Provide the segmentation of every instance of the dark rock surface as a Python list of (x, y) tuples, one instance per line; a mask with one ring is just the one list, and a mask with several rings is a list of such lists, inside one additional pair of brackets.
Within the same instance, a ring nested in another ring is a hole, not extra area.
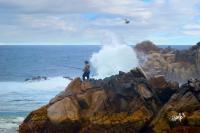
[[(98, 132), (96, 133), (109, 132), (115, 133), (130, 132), (130, 133), (137, 132), (155, 132), (159, 133), (165, 131), (170, 132), (185, 131), (189, 129), (199, 131), (200, 121), (200, 106), (199, 102), (200, 98), (199, 84), (200, 80), (192, 80), (180, 87), (175, 83), (165, 81), (164, 77), (162, 76), (155, 77), (148, 80), (139, 68), (138, 68), (127, 73), (120, 72), (119, 74), (100, 80), (83, 81), (79, 78), (74, 79), (65, 90), (52, 99), (49, 104), (35, 111), (31, 112), (20, 126), (18, 131), (21, 133), (53, 133), (57, 132), (62, 133), (66, 132), (71, 133), (81, 132), (90, 133)], [(185, 116), (183, 122), (171, 121), (170, 116), (176, 115), (183, 112)]]

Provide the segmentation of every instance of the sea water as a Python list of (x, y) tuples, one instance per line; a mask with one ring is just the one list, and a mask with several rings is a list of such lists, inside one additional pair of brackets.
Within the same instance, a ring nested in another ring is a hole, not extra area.
[[(10, 133), (17, 132), (18, 126), (31, 111), (36, 109), (41, 106), (47, 104), (50, 99), (52, 98), (66, 87), (70, 81), (62, 77), (79, 77), (83, 74), (81, 70), (75, 68), (82, 68), (84, 61), (90, 59), (94, 53), (98, 53), (98, 51), (101, 51), (101, 46), (49, 46), (30, 46), (0, 46), (0, 133)], [(31, 81), (25, 82), (25, 79), (30, 79), (36, 76), (46, 76), (48, 80), (35, 81)], [(171, 46), (178, 49), (184, 49), (190, 46)], [(96, 75), (95, 71), (92, 67), (91, 75)], [(161, 47), (167, 47), (166, 45)]]
[[(101, 46), (0, 46), (0, 133), (8, 132), (9, 133), (17, 132), (18, 126), (23, 120), (31, 111), (36, 109), (41, 106), (47, 104), (50, 99), (52, 98), (66, 87), (70, 81), (62, 77), (72, 77), (70, 78), (79, 77), (82, 75), (82, 70), (74, 68), (82, 68), (85, 60), (89, 60), (89, 59), (93, 52), (98, 52)], [(31, 81), (25, 82), (25, 79), (30, 79), (37, 76), (46, 76), (48, 80), (35, 81)]]

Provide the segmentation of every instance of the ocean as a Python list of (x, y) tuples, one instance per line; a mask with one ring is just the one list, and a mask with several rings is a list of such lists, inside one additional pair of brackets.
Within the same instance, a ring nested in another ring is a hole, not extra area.
[[(75, 68), (82, 68), (85, 60), (89, 60), (94, 52), (98, 52), (101, 48), (101, 46), (86, 46), (78, 45), (72, 46), (68, 45), (64, 46), (39, 46), (20, 45), (16, 46), (0, 46), (0, 111), (0, 133), (12, 133), (17, 131), (19, 125), (30, 111), (48, 103), (48, 101), (65, 88), (68, 84), (71, 81), (62, 77), (81, 77), (83, 71)], [(38, 76), (43, 76), (47, 77), (47, 80), (35, 81), (25, 81), (26, 79), (30, 79)], [(185, 49), (190, 46), (170, 46), (173, 48), (181, 49)], [(92, 67), (91, 75), (95, 75), (95, 71)], [(166, 46), (159, 46), (162, 47), (168, 47)]]

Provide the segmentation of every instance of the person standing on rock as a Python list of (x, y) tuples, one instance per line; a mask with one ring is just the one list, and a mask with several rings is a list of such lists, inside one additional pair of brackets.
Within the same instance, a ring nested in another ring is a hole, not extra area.
[(82, 77), (84, 81), (86, 77), (89, 81), (90, 75), (90, 65), (88, 61), (85, 61), (85, 65), (83, 70), (83, 74)]

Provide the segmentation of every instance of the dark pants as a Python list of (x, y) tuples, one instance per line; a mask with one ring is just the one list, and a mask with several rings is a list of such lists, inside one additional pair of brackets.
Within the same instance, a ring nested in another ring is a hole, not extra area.
[(83, 80), (85, 80), (85, 76), (88, 80), (89, 78), (90, 72), (84, 72), (82, 76)]

